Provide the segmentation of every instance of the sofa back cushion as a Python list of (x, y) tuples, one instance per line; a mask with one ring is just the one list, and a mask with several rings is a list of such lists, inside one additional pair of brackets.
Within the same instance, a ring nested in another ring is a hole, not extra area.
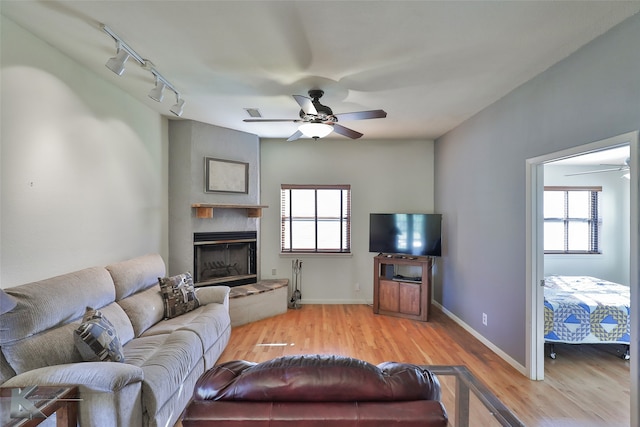
[[(17, 301), (17, 306), (11, 311), (0, 316), (0, 346), (7, 362), (17, 374), (40, 367), (80, 361), (80, 357), (73, 343), (73, 330), (78, 326), (87, 306), (100, 308), (113, 303), (115, 296), (115, 290), (110, 276), (104, 268), (95, 267), (3, 290)], [(127, 330), (128, 318), (118, 319), (118, 326), (124, 330), (125, 336), (132, 335), (130, 323)]]
[(150, 327), (163, 319), (163, 302), (158, 283), (158, 278), (165, 276), (166, 272), (165, 264), (160, 254), (151, 254), (112, 264), (106, 267), (113, 279), (116, 292), (116, 300), (126, 313), (132, 324), (134, 333), (137, 337)]
[(159, 277), (164, 277), (166, 273), (166, 268), (162, 257), (158, 254), (149, 254), (143, 256), (112, 264), (106, 267), (112, 278), (115, 285), (116, 295), (116, 301), (119, 301), (138, 292), (145, 290), (157, 284)]
[(133, 331), (136, 337), (140, 336), (144, 332), (149, 328), (159, 322), (163, 319), (163, 300), (161, 294), (159, 285), (157, 284), (149, 288), (119, 301), (118, 303), (126, 313), (130, 320), (133, 327)]
[(348, 357), (328, 355), (304, 355), (300, 356), (285, 356), (257, 364), (245, 361), (232, 361), (221, 364), (204, 373), (195, 385), (194, 400), (226, 400), (295, 402), (344, 402), (363, 401), (378, 402), (385, 401), (440, 400), (440, 385), (436, 377), (431, 372), (416, 365), (396, 362), (386, 362), (377, 366), (364, 361)]

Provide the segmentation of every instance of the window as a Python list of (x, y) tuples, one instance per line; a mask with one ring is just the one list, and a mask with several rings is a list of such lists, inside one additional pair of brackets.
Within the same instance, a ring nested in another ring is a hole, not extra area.
[(286, 253), (350, 253), (350, 185), (283, 185), (281, 187), (281, 252)]
[(580, 253), (593, 254), (601, 254), (600, 241), (601, 218), (600, 207), (600, 199), (601, 187), (545, 187), (544, 192), (544, 253), (576, 254)]

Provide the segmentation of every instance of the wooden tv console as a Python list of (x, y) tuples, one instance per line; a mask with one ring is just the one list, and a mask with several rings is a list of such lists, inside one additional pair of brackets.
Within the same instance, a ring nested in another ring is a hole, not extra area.
[[(433, 261), (431, 257), (420, 257), (397, 255), (386, 255), (382, 254), (374, 257), (374, 281), (373, 310), (375, 314), (380, 314), (406, 318), (421, 321), (427, 321), (430, 309), (431, 299), (431, 270)], [(394, 276), (397, 265), (420, 266), (421, 277), (409, 278)]]

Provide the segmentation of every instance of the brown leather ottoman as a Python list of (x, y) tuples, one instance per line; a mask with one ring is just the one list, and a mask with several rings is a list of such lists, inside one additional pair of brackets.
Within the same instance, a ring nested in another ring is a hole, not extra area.
[(218, 365), (203, 374), (196, 384), (192, 401), (186, 408), (182, 422), (184, 427), (205, 426), (219, 427), (260, 426), (278, 427), (309, 426), (365, 426), (369, 427), (408, 426), (447, 427), (447, 414), (440, 400), (440, 384), (432, 373), (415, 365), (392, 362), (386, 362), (376, 366), (361, 360), (341, 356), (305, 355), (282, 357), (258, 364), (245, 361), (232, 361)]

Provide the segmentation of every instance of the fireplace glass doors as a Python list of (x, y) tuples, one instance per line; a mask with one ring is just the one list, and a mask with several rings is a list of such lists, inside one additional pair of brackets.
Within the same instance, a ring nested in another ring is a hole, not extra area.
[(257, 279), (256, 262), (256, 238), (257, 234), (254, 230), (247, 232), (218, 232), (194, 233), (194, 272), (195, 286), (225, 285), (231, 287), (245, 284), (256, 283)]

